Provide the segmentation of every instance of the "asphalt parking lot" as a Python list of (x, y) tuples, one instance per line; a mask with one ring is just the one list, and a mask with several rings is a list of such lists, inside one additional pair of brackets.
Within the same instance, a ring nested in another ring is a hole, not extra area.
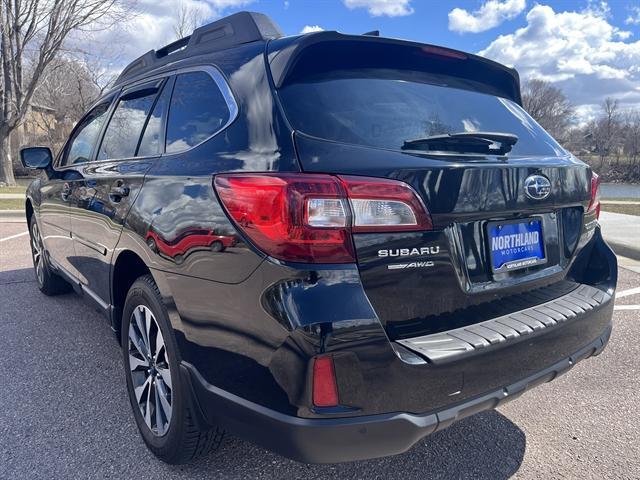
[[(467, 419), (418, 443), (411, 451), (391, 458), (337, 465), (307, 465), (290, 461), (236, 438), (228, 437), (222, 449), (193, 465), (173, 467), (160, 462), (148, 452), (136, 430), (126, 394), (120, 351), (106, 322), (74, 294), (50, 298), (39, 293), (33, 275), (25, 224), (0, 224), (0, 478), (145, 478), (163, 479), (186, 478), (318, 478), (414, 479), (451, 478), (591, 478), (640, 479), (640, 316), (640, 291), (618, 298), (611, 341), (601, 356), (580, 363), (566, 375), (534, 390), (497, 411), (487, 412)], [(640, 274), (620, 269), (619, 293), (640, 287)]]

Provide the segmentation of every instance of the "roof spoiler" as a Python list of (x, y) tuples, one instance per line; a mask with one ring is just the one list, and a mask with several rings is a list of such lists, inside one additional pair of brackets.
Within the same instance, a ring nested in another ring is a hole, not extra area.
[(499, 92), (500, 96), (510, 99), (522, 106), (519, 75), (517, 70), (480, 56), (448, 48), (404, 40), (375, 36), (369, 33), (362, 35), (347, 35), (332, 31), (322, 31), (294, 37), (289, 41), (284, 39), (271, 43), (269, 55), (271, 72), (276, 88), (282, 87), (288, 77), (307, 48), (321, 43), (343, 41), (376, 45), (386, 44), (419, 48), (436, 56), (448, 57), (466, 62), (470, 66), (469, 70), (482, 82), (484, 77), (492, 76), (494, 80), (499, 80), (499, 85), (494, 85)]
[(125, 68), (116, 81), (115, 85), (120, 84), (145, 72), (180, 58), (217, 51), (252, 42), (279, 38), (284, 35), (279, 28), (269, 17), (260, 13), (242, 11), (198, 28), (189, 36), (173, 42), (157, 50), (151, 50), (133, 61)]

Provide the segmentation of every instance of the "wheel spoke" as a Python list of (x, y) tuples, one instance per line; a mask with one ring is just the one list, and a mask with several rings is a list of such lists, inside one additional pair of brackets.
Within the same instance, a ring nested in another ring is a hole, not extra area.
[(155, 352), (152, 349), (151, 341), (150, 339), (150, 335), (151, 323), (155, 321), (151, 315), (150, 309), (145, 308), (144, 311), (145, 331), (143, 334), (145, 337), (145, 341), (151, 354), (155, 356)]
[(144, 382), (140, 386), (134, 387), (134, 391), (138, 404), (140, 404), (143, 395), (145, 391), (145, 389), (150, 386), (150, 377), (147, 377)]
[(156, 427), (159, 434), (164, 434), (164, 428), (163, 409), (160, 401), (160, 397), (157, 386), (157, 381), (155, 390), (154, 388), (155, 404), (155, 417)]
[(149, 364), (146, 358), (141, 359), (135, 356), (130, 354), (129, 357), (129, 363), (131, 371), (134, 371), (141, 367), (145, 369), (149, 369)]
[(149, 343), (146, 337), (146, 333), (147, 329), (145, 323), (145, 319), (143, 311), (139, 307), (134, 310), (134, 315), (139, 333), (145, 347), (146, 355), (150, 355), (151, 352)]
[(149, 383), (149, 388), (147, 389), (146, 402), (146, 407), (144, 415), (145, 422), (149, 428), (150, 429), (152, 429), (151, 422), (150, 404), (151, 400), (151, 386)]
[(163, 383), (167, 385), (169, 389), (173, 390), (172, 387), (172, 382), (170, 370), (167, 368), (157, 368), (157, 371), (160, 373)]
[(162, 334), (158, 328), (158, 330), (156, 335), (155, 348), (155, 352), (154, 352), (156, 359), (156, 361), (160, 361), (159, 360), (161, 353), (165, 346), (164, 344), (164, 340)]
[(129, 329), (129, 337), (130, 341), (143, 358), (148, 358), (149, 354), (148, 350), (145, 345), (142, 338), (136, 333), (133, 324), (130, 324)]
[(164, 415), (168, 422), (170, 422), (172, 410), (171, 405), (168, 398), (169, 394), (166, 389), (166, 387), (162, 379), (158, 379), (156, 382), (156, 390)]

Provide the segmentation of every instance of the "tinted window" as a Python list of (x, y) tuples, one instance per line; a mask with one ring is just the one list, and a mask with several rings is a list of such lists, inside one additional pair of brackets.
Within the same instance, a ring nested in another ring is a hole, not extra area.
[(449, 133), (480, 131), (509, 133), (517, 135), (519, 139), (508, 156), (535, 155), (564, 155), (563, 150), (516, 102), (487, 93), (476, 91), (469, 85), (450, 78), (418, 72), (382, 69), (357, 69), (336, 71), (314, 75), (281, 88), (281, 96), (288, 118), (295, 129), (317, 137), (348, 143), (400, 150), (405, 141)]
[(111, 102), (107, 101), (98, 105), (85, 116), (74, 131), (67, 145), (65, 153), (60, 165), (73, 165), (89, 161), (94, 147), (103, 124), (106, 119), (106, 114)]
[(154, 89), (151, 94), (147, 90), (143, 90), (136, 95), (123, 97), (119, 101), (115, 111), (107, 127), (98, 155), (98, 160), (128, 158), (134, 157), (140, 136), (157, 94)]
[(170, 106), (167, 128), (166, 149), (167, 153), (182, 151), (200, 143), (222, 128), (229, 119), (230, 113), (225, 100), (216, 83), (206, 72), (193, 72), (182, 74), (177, 76)]
[(157, 101), (149, 118), (136, 156), (150, 156), (162, 154), (163, 142), (162, 121), (164, 114), (167, 109), (171, 95), (171, 85), (167, 83)]

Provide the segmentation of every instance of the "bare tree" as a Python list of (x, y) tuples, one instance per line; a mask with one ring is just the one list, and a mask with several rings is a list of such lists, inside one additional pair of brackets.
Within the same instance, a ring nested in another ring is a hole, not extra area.
[(621, 128), (621, 117), (618, 100), (608, 97), (603, 101), (601, 114), (591, 127), (591, 133), (595, 142), (595, 149), (600, 157), (600, 168), (604, 165), (605, 159), (613, 153), (617, 153), (619, 149)]
[[(33, 104), (49, 107), (54, 111), (53, 115), (43, 115), (31, 116), (29, 121), (36, 125), (41, 132), (45, 132), (47, 144), (55, 148), (60, 147), (72, 127), (88, 109), (93, 102), (99, 97), (106, 87), (109, 77), (99, 65), (94, 65), (85, 59), (81, 60), (72, 57), (60, 56), (53, 61), (44, 71), (33, 97)], [(29, 139), (32, 141), (40, 139)]]
[[(0, 0), (0, 52), (2, 59), (0, 85), (0, 183), (15, 184), (9, 145), (9, 136), (24, 120), (44, 71), (59, 54), (70, 34), (77, 31), (95, 28), (103, 28), (109, 23), (121, 18), (125, 0)], [(31, 57), (27, 58), (27, 52), (36, 52)], [(30, 61), (28, 76), (25, 70)]]
[(626, 153), (632, 160), (633, 164), (637, 162), (640, 155), (640, 110), (635, 109), (628, 112), (625, 117), (624, 128), (624, 149)]
[(522, 87), (522, 95), (523, 105), (526, 111), (544, 128), (555, 138), (562, 143), (567, 142), (569, 135), (569, 128), (574, 115), (574, 109), (570, 101), (560, 89), (553, 86), (548, 82), (537, 79), (533, 79), (524, 83)]
[(177, 11), (177, 17), (173, 29), (177, 40), (189, 36), (197, 28), (203, 25), (207, 19), (208, 13), (205, 8), (197, 5), (189, 4), (180, 1)]

